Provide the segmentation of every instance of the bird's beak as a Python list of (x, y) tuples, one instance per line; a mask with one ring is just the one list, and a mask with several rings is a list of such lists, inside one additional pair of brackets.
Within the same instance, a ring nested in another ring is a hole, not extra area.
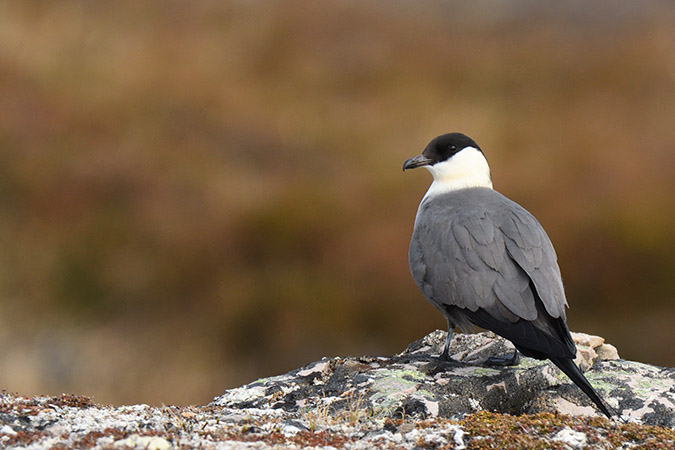
[(403, 167), (403, 171), (409, 169), (413, 169), (422, 166), (430, 165), (433, 161), (422, 154), (420, 154), (405, 161)]

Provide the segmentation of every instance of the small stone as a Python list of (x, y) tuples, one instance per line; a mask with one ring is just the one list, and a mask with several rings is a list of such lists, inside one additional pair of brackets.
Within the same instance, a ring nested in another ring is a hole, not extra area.
[(329, 365), (329, 363), (325, 361), (322, 361), (307, 369), (298, 372), (298, 376), (305, 377), (315, 373), (322, 373), (326, 370)]
[(595, 349), (596, 353), (601, 360), (615, 360), (620, 359), (617, 348), (610, 344), (603, 344)]
[(605, 339), (601, 337), (584, 333), (572, 332), (571, 334), (574, 342), (578, 345), (587, 346), (593, 348), (599, 347), (601, 345), (605, 342)]
[(575, 362), (583, 372), (589, 370), (597, 356), (598, 356), (596, 352), (593, 348), (585, 346), (577, 346), (577, 354), (575, 360)]

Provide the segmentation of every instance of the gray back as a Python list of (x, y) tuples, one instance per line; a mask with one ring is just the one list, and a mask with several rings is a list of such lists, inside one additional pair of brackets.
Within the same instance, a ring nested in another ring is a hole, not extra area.
[(566, 301), (555, 251), (544, 229), (532, 215), (519, 205), (494, 190), (487, 188), (469, 188), (425, 199), (419, 207), (409, 251), (409, 262), (412, 276), (425, 297), (445, 313), (445, 304), (473, 311), (481, 308), (498, 317), (514, 322), (520, 318), (530, 321), (535, 320), (538, 314), (534, 296), (538, 295), (550, 317), (565, 319)]

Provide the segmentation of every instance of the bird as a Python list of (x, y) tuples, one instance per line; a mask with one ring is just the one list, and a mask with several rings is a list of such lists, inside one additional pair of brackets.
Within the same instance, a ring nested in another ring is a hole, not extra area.
[(570, 378), (593, 402), (605, 416), (613, 417), (605, 404), (574, 362), (576, 349), (567, 324), (565, 309), (568, 305), (554, 248), (543, 227), (531, 213), (493, 188), (489, 165), (482, 150), (473, 139), (461, 133), (454, 132), (441, 135), (431, 140), (422, 153), (404, 161), (403, 170), (425, 167), (433, 175), (433, 181), (421, 201), (416, 214), (409, 250), (409, 266), (414, 281), (427, 300), (445, 316), (449, 331), (440, 358), (450, 361), (449, 348), (455, 326), (467, 333), (475, 326), (491, 331), (512, 342), (516, 349), (511, 357), (489, 359), (488, 364), (515, 365), (519, 360), (519, 352), (526, 356), (542, 360), (548, 359)]

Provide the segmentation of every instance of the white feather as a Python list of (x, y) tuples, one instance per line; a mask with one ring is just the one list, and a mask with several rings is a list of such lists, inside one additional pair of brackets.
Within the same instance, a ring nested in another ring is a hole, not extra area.
[(470, 187), (483, 187), (492, 188), (489, 166), (486, 159), (481, 151), (473, 147), (466, 147), (445, 161), (428, 166), (423, 166), (430, 171), (434, 180), (422, 200), (438, 195)]

